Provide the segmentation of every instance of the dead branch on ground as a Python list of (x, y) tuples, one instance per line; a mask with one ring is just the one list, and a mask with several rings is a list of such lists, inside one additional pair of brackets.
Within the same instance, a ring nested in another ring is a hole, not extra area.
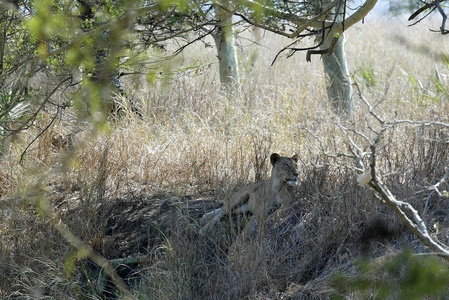
[[(449, 247), (443, 244), (430, 235), (425, 223), (418, 212), (410, 203), (400, 200), (392, 193), (387, 185), (382, 180), (378, 164), (379, 151), (388, 145), (386, 139), (396, 127), (400, 126), (421, 127), (442, 127), (449, 130), (449, 124), (438, 121), (389, 120), (375, 111), (378, 104), (373, 106), (368, 100), (364, 98), (357, 84), (355, 84), (358, 95), (366, 107), (368, 112), (367, 118), (371, 120), (372, 124), (368, 125), (369, 132), (364, 132), (354, 122), (349, 125), (344, 125), (337, 121), (336, 127), (340, 130), (349, 151), (338, 149), (333, 153), (324, 148), (324, 144), (320, 137), (308, 130), (313, 139), (318, 141), (320, 149), (324, 156), (334, 161), (341, 167), (349, 168), (360, 174), (357, 179), (358, 183), (371, 189), (376, 197), (383, 203), (389, 206), (400, 219), (425, 246), (432, 252), (448, 260), (449, 260)], [(427, 189), (435, 192), (442, 196), (444, 195), (440, 190), (441, 184), (449, 178), (449, 168), (446, 168), (446, 172), (443, 176), (437, 183), (430, 185)], [(355, 166), (348, 165), (348, 159), (355, 161)]]

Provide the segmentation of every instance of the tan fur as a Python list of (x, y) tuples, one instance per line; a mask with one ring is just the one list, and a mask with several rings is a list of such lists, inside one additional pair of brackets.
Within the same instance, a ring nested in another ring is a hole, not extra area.
[(220, 208), (205, 214), (202, 219), (205, 225), (200, 229), (200, 234), (205, 234), (224, 216), (230, 212), (234, 214), (244, 213), (249, 211), (256, 217), (259, 222), (264, 222), (270, 210), (277, 205), (289, 205), (293, 201), (294, 195), (294, 187), (297, 183), (298, 179), (298, 171), (297, 166), (298, 156), (288, 157), (282, 157), (274, 152), (270, 158), (272, 166), (271, 178), (267, 181), (260, 182), (244, 188), (235, 193), (231, 199)]

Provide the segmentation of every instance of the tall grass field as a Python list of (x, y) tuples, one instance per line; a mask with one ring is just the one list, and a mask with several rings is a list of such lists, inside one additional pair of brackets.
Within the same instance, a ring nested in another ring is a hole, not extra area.
[[(334, 115), (327, 100), (325, 81), (321, 59), (315, 55), (308, 64), (302, 51), (289, 58), (282, 56), (271, 64), (278, 51), (292, 41), (264, 32), (258, 38), (247, 30), (238, 39), (242, 87), (232, 97), (220, 90), (216, 50), (198, 42), (164, 65), (162, 74), (151, 81), (136, 77), (123, 79), (126, 96), (118, 97), (124, 108), (123, 116), (111, 120), (106, 129), (95, 131), (91, 125), (77, 122), (71, 108), (34, 142), (29, 145), (51, 119), (51, 115), (41, 114), (35, 126), (9, 140), (0, 162), (0, 299), (121, 299), (126, 297), (87, 252), (88, 247), (109, 261), (135, 299), (442, 299), (449, 297), (447, 263), (430, 253), (401, 222), (398, 217), (367, 188), (356, 183), (361, 171), (351, 157), (351, 141), (364, 151), (369, 151), (369, 143), (381, 126), (354, 87), (355, 113), (350, 119)], [(440, 28), (438, 22), (426, 21), (412, 27), (396, 19), (385, 20), (370, 16), (345, 32), (348, 66), (361, 94), (379, 116), (386, 121), (403, 120), (449, 123), (449, 53), (446, 37), (428, 30)], [(449, 244), (448, 185), (443, 181), (439, 186), (439, 193), (430, 187), (443, 178), (449, 163), (449, 134), (447, 126), (403, 122), (388, 129), (378, 149), (378, 173), (397, 198), (410, 203), (418, 210), (432, 236), (444, 244)], [(240, 234), (249, 216), (226, 216), (207, 237), (198, 235), (202, 215), (218, 207), (240, 188), (258, 180), (268, 178), (270, 170), (269, 155), (274, 152), (287, 156), (299, 154), (299, 180), (294, 207), (278, 209), (261, 225), (257, 237), (245, 238)], [(59, 231), (61, 224), (87, 248), (80, 248)], [(140, 116), (127, 109), (131, 101), (139, 110)]]

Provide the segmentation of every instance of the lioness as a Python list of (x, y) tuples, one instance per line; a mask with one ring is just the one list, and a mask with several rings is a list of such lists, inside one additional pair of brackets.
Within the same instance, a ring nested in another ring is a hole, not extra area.
[(267, 181), (260, 182), (244, 188), (235, 193), (231, 199), (220, 208), (205, 214), (202, 219), (205, 225), (200, 230), (200, 234), (205, 234), (224, 216), (230, 212), (236, 214), (250, 212), (256, 217), (259, 222), (263, 222), (267, 217), (269, 210), (273, 208), (275, 204), (288, 205), (292, 202), (294, 195), (294, 187), (298, 181), (298, 170), (297, 168), (298, 156), (288, 157), (283, 157), (276, 153), (274, 153), (269, 157), (272, 165), (271, 178)]

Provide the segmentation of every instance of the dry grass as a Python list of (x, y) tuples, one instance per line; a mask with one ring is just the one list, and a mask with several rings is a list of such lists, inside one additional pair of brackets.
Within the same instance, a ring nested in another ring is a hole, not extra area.
[[(36, 214), (36, 198), (49, 201), (75, 234), (102, 254), (108, 254), (105, 239), (108, 220), (101, 208), (117, 199), (130, 199), (138, 204), (150, 195), (161, 195), (165, 199), (179, 197), (181, 216), (195, 227), (199, 214), (188, 214), (187, 201), (211, 193), (216, 200), (228, 197), (240, 186), (267, 175), (269, 167), (262, 162), (274, 151), (287, 155), (298, 153), (301, 157), (299, 165), (302, 182), (297, 195), (299, 205), (292, 211), (278, 210), (256, 240), (240, 238), (235, 228), (225, 221), (213, 236), (204, 240), (182, 226), (173, 224), (169, 234), (163, 233), (158, 246), (145, 250), (151, 259), (137, 271), (139, 280), (131, 281), (133, 292), (147, 299), (255, 299), (293, 297), (308, 299), (328, 298), (329, 276), (336, 270), (348, 270), (359, 256), (374, 257), (406, 248), (423, 249), (415, 239), (406, 232), (388, 209), (380, 204), (370, 192), (356, 184), (356, 172), (346, 167), (354, 164), (348, 160), (333, 160), (323, 154), (320, 144), (330, 153), (347, 152), (346, 136), (335, 126), (336, 121), (326, 102), (323, 74), (320, 59), (314, 56), (312, 63), (306, 63), (303, 52), (269, 66), (280, 45), (288, 42), (268, 35), (263, 40), (255, 68), (241, 67), (244, 84), (239, 97), (227, 97), (219, 92), (214, 51), (197, 44), (177, 59), (176, 63), (192, 64), (199, 61), (201, 72), (183, 71), (168, 83), (156, 82), (148, 85), (134, 78), (127, 83), (133, 91), (128, 97), (141, 108), (143, 119), (129, 113), (107, 132), (92, 134), (89, 125), (75, 131), (69, 120), (62, 120), (32, 145), (26, 155), (24, 168), (17, 163), (23, 150), (36, 132), (24, 132), (12, 142), (9, 152), (0, 160), (0, 298), (100, 298), (92, 273), (93, 267), (88, 262), (75, 260), (76, 252), (54, 230), (51, 221)], [(367, 24), (349, 29), (347, 37), (348, 61), (352, 75), (359, 83), (366, 98), (373, 102), (384, 99), (377, 111), (387, 119), (435, 120), (448, 122), (448, 68), (443, 59), (443, 37), (428, 32), (426, 23), (410, 29), (399, 23), (388, 23), (367, 19)], [(440, 221), (440, 238), (445, 242), (444, 227), (448, 225), (446, 200), (429, 191), (417, 193), (442, 178), (448, 162), (447, 130), (439, 128), (400, 126), (391, 131), (379, 156), (381, 169), (386, 181), (399, 198), (405, 199), (422, 211), (427, 201), (429, 211), (423, 216), (429, 227)], [(356, 114), (349, 122), (368, 135), (376, 124), (369, 116), (363, 103), (356, 99)], [(241, 59), (249, 64), (255, 50), (246, 40), (241, 40)], [(388, 226), (380, 236), (370, 225), (379, 219)], [(77, 147), (68, 153), (63, 151), (71, 137)], [(436, 88), (435, 66), (443, 87)]]

